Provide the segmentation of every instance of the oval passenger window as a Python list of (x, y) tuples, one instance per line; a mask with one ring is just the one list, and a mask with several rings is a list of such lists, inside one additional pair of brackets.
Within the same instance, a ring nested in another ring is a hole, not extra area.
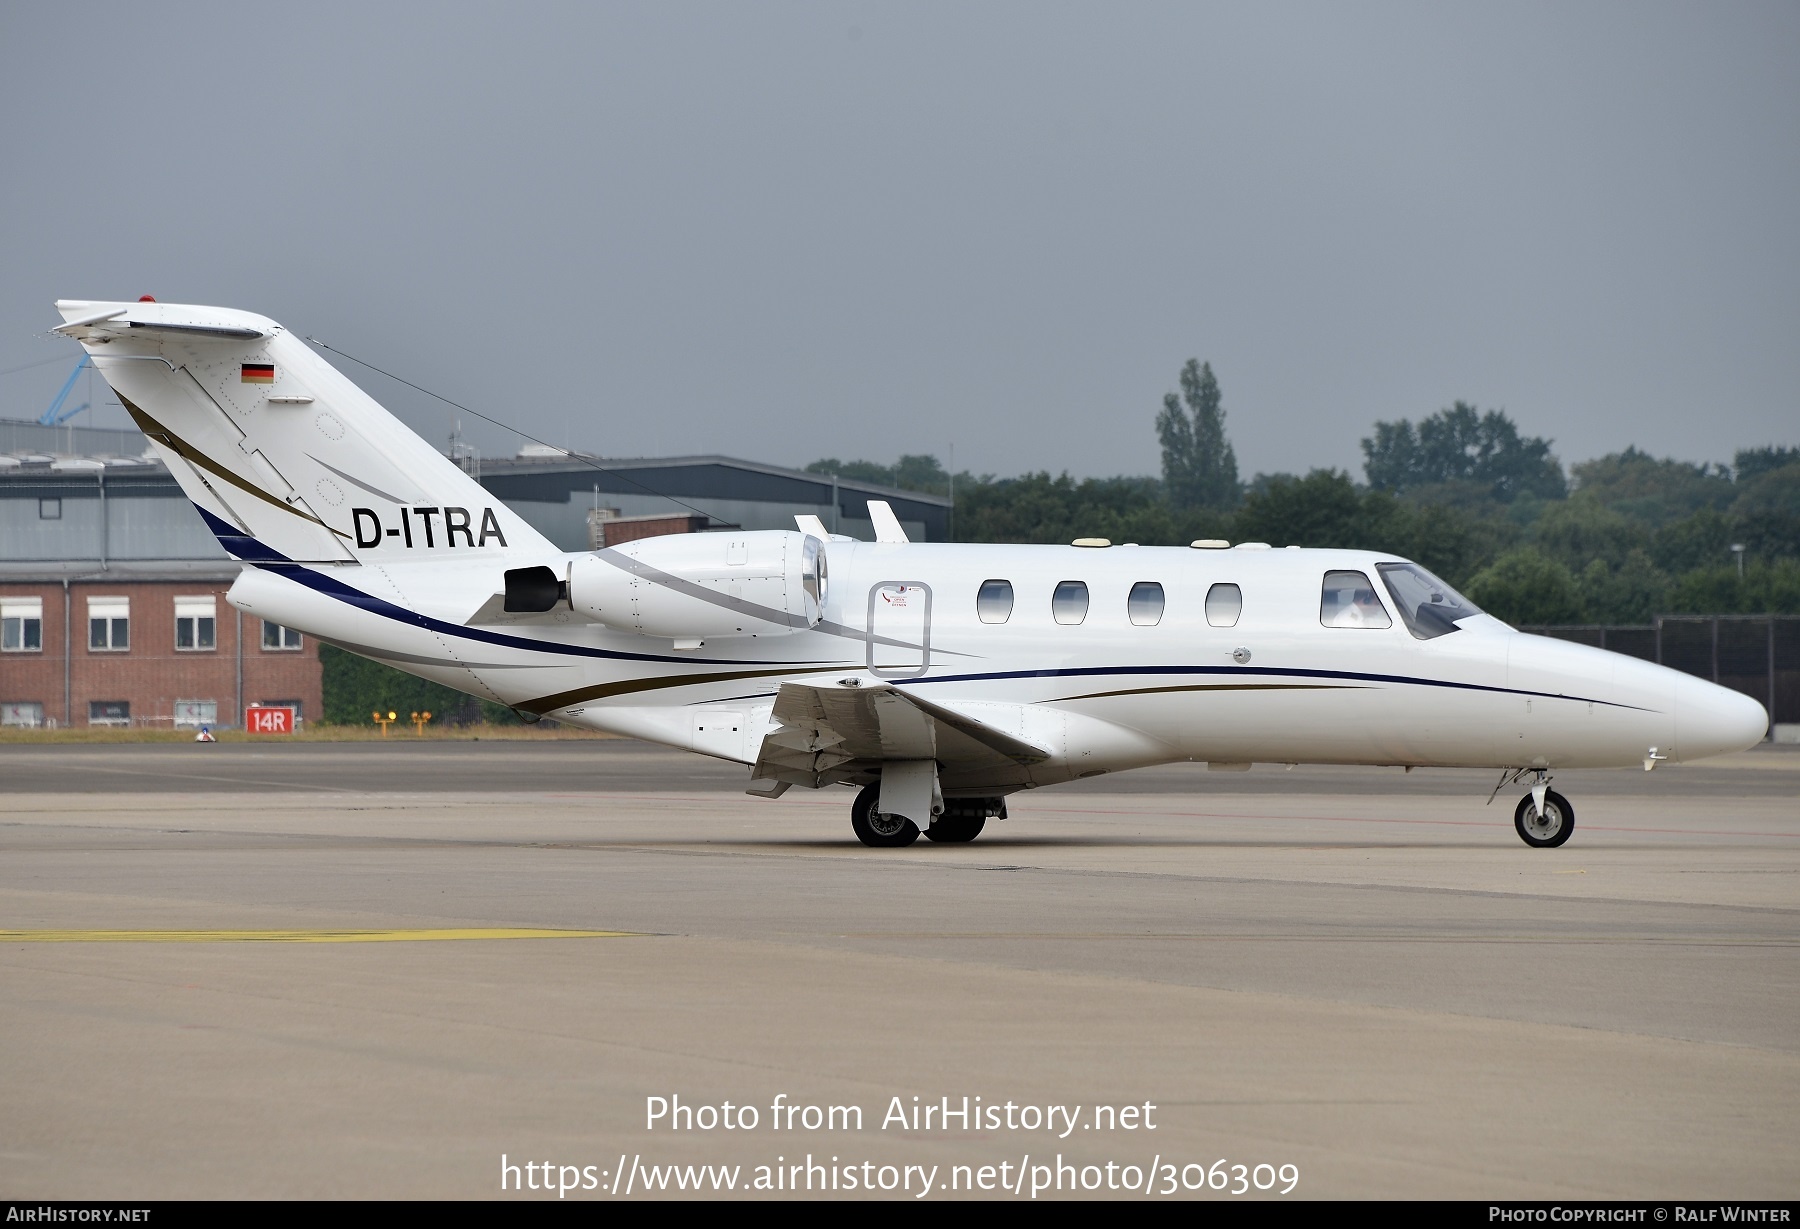
[(977, 597), (977, 613), (981, 622), (989, 624), (1002, 624), (1008, 621), (1014, 602), (1013, 588), (1009, 580), (991, 579), (983, 582), (979, 589)]
[(1064, 625), (1077, 625), (1083, 622), (1088, 609), (1089, 599), (1088, 588), (1083, 581), (1064, 581), (1058, 583), (1053, 593), (1052, 611), (1055, 622)]
[(1165, 599), (1163, 588), (1158, 582), (1137, 582), (1131, 589), (1128, 598), (1128, 618), (1134, 626), (1154, 626), (1160, 623), (1164, 611)]
[(1219, 583), (1211, 586), (1206, 597), (1205, 611), (1208, 624), (1213, 627), (1226, 628), (1234, 627), (1238, 621), (1242, 610), (1242, 596), (1240, 587), (1233, 583)]

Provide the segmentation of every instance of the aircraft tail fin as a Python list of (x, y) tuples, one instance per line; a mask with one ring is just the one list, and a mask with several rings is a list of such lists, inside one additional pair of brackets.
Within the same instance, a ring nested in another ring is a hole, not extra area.
[(227, 309), (172, 304), (62, 301), (56, 305), (66, 320), (56, 331), (77, 339), (228, 551), (242, 559), (311, 562), (389, 562), (454, 558), (507, 550), (555, 551), (533, 528), (281, 325), (262, 316)]

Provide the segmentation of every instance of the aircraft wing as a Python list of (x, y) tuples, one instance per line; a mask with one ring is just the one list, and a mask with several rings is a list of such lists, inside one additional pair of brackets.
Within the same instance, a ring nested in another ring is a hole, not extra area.
[(1049, 758), (1049, 753), (983, 723), (892, 686), (849, 687), (791, 682), (781, 685), (771, 715), (780, 726), (764, 739), (752, 777), (816, 787), (869, 774), (887, 760), (936, 760), (949, 774), (1037, 764)]

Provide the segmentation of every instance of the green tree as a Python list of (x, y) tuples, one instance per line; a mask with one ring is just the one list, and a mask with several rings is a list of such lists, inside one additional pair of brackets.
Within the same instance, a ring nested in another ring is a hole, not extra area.
[(1105, 537), (1117, 542), (1135, 542), (1146, 545), (1183, 545), (1194, 538), (1224, 536), (1230, 532), (1230, 514), (1195, 510), (1180, 514), (1163, 497), (1159, 482), (1150, 478), (1073, 479), (1067, 472), (1057, 477), (1042, 472), (1004, 480), (959, 476), (957, 490), (957, 533), (960, 540), (984, 542), (1067, 543), (1078, 537)]
[(1800, 464), (1800, 448), (1765, 446), (1756, 448), (1741, 450), (1735, 454), (1733, 468), (1736, 481), (1743, 484), (1769, 471)]
[(1240, 539), (1299, 546), (1375, 550), (1416, 561), (1456, 586), (1516, 537), (1516, 530), (1506, 521), (1486, 521), (1451, 507), (1421, 507), (1385, 492), (1358, 489), (1346, 473), (1322, 468), (1301, 478), (1290, 475), (1258, 475), (1235, 518), (1234, 531)]
[(1800, 614), (1800, 560), (1782, 559), (1771, 564), (1758, 562), (1748, 565), (1741, 579), (1733, 565), (1695, 570), (1677, 578), (1666, 613), (1733, 614)]
[(1588, 620), (1617, 624), (1649, 623), (1655, 614), (1665, 611), (1673, 585), (1671, 578), (1654, 564), (1647, 552), (1632, 549), (1616, 570), (1602, 558), (1594, 558), (1580, 574), (1578, 588), (1582, 605)]
[(341, 725), (370, 725), (373, 711), (395, 711), (403, 721), (412, 711), (432, 712), (435, 725), (465, 725), (485, 721), (496, 724), (518, 724), (518, 717), (508, 708), (417, 677), (327, 644), (320, 644), (324, 722)]
[(1335, 469), (1314, 469), (1302, 479), (1291, 475), (1260, 476), (1236, 517), (1236, 534), (1244, 540), (1268, 542), (1278, 547), (1289, 545), (1325, 548), (1371, 548), (1365, 539), (1362, 498), (1348, 475)]
[(1728, 506), (1738, 492), (1724, 468), (1653, 457), (1633, 447), (1576, 465), (1572, 469), (1577, 494), (1609, 506), (1615, 511), (1656, 528), (1708, 507), (1722, 509)]
[(1578, 623), (1586, 620), (1577, 581), (1565, 566), (1531, 546), (1522, 546), (1507, 552), (1469, 579), (1464, 589), (1470, 599), (1487, 612), (1515, 626)]
[(1714, 507), (1703, 507), (1689, 515), (1668, 522), (1653, 531), (1650, 553), (1656, 564), (1670, 574), (1684, 573), (1699, 568), (1711, 568), (1729, 559), (1729, 545), (1736, 540), (1739, 527), (1736, 519)]
[(1190, 358), (1180, 374), (1181, 394), (1168, 393), (1155, 422), (1162, 451), (1163, 485), (1170, 503), (1178, 510), (1192, 508), (1230, 509), (1238, 503), (1240, 492), (1236, 457), (1225, 433), (1221, 391), (1210, 365)]
[(1739, 479), (1740, 492), (1732, 505), (1732, 511), (1740, 516), (1756, 513), (1774, 513), (1789, 516), (1800, 516), (1800, 461), (1785, 466), (1766, 469), (1748, 479)]
[(1529, 538), (1542, 552), (1562, 563), (1573, 573), (1580, 574), (1593, 561), (1602, 561), (1610, 569), (1622, 567), (1631, 552), (1649, 547), (1650, 534), (1647, 528), (1595, 500), (1578, 496), (1546, 507), (1530, 529)]
[(895, 465), (889, 466), (865, 460), (842, 461), (836, 458), (825, 458), (806, 464), (805, 472), (823, 475), (835, 475), (841, 479), (864, 482), (906, 490), (942, 495), (949, 493), (950, 477), (936, 456), (927, 454), (906, 454)]
[(1545, 498), (1560, 498), (1567, 489), (1560, 464), (1550, 451), (1552, 441), (1539, 437), (1523, 438), (1505, 412), (1492, 410), (1482, 414), (1473, 405), (1458, 400), (1450, 407), (1420, 421), (1416, 428), (1409, 420), (1376, 423), (1374, 435), (1360, 441), (1365, 457), (1365, 475), (1370, 486), (1399, 493), (1434, 484), (1469, 482), (1485, 486), (1494, 499), (1507, 503), (1528, 491)]

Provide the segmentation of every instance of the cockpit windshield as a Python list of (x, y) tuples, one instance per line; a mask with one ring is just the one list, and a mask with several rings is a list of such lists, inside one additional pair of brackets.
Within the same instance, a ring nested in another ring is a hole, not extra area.
[(1474, 604), (1426, 570), (1413, 563), (1382, 563), (1377, 565), (1411, 634), (1420, 639), (1431, 639), (1456, 630), (1459, 621), (1482, 612)]

